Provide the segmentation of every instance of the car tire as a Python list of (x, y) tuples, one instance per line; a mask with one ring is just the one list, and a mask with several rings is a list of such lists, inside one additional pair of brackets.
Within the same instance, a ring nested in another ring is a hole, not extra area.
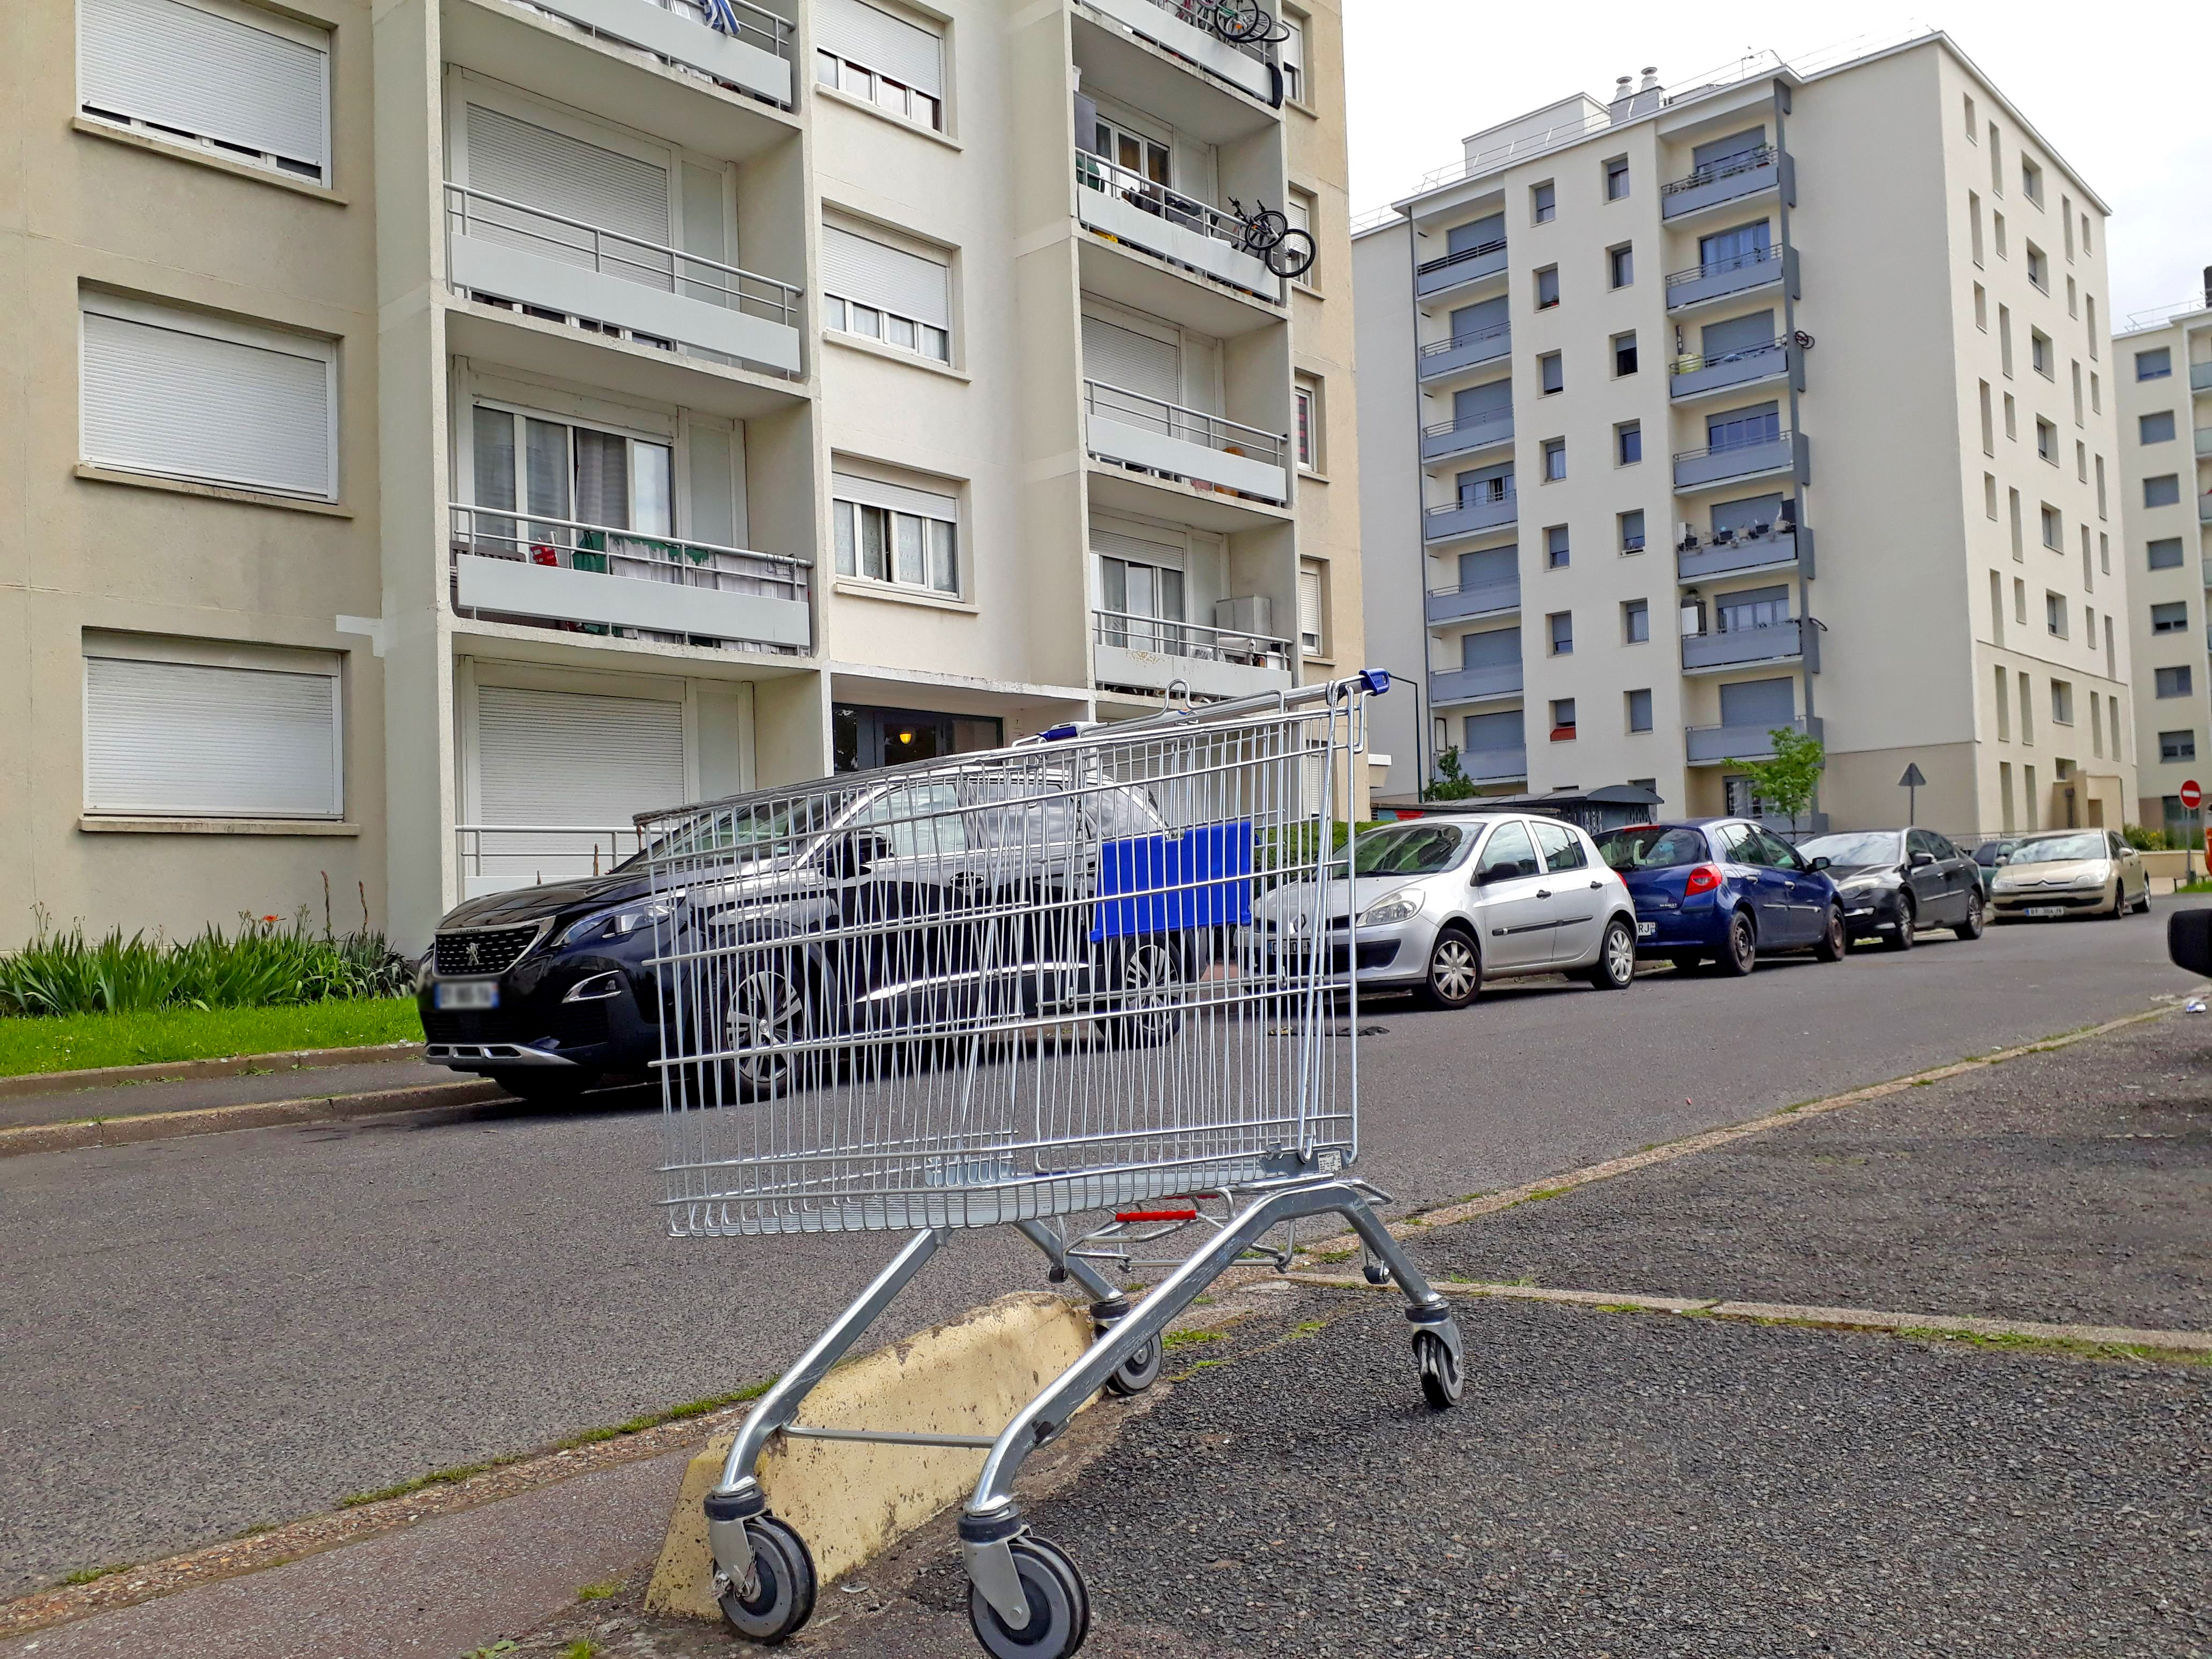
[(1885, 947), (1893, 951), (1911, 951), (1917, 944), (1917, 916), (1914, 907), (1910, 901), (1901, 901), (1897, 923), (1891, 932), (1883, 938)]
[(1966, 917), (1953, 928), (1954, 939), (1970, 941), (1981, 938), (1987, 925), (1986, 909), (1980, 892), (1977, 890), (1969, 894)]
[(1757, 949), (1755, 927), (1749, 912), (1737, 909), (1732, 915), (1727, 940), (1714, 959), (1717, 970), (1725, 977), (1740, 977), (1750, 975), (1756, 966)]
[(1831, 906), (1827, 925), (1813, 953), (1816, 959), (1824, 963), (1832, 963), (1842, 960), (1849, 948), (1847, 925), (1840, 906)]
[(1636, 956), (1633, 928), (1625, 918), (1615, 917), (1607, 925), (1596, 961), (1587, 972), (1587, 983), (1597, 990), (1619, 990), (1626, 988), (1634, 980)]
[(1474, 939), (1462, 928), (1455, 925), (1441, 928), (1431, 947), (1425, 975), (1417, 995), (1424, 1006), (1441, 1012), (1463, 1008), (1474, 1001), (1480, 992), (1481, 981), (1480, 954)]
[(515, 1097), (534, 1104), (550, 1106), (571, 1104), (601, 1081), (599, 1072), (579, 1066), (519, 1066), (488, 1071), (483, 1074)]

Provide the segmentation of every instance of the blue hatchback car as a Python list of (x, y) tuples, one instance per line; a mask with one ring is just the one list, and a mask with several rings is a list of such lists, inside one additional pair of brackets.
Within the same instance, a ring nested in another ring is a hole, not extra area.
[(1752, 820), (1723, 817), (1620, 828), (1599, 839), (1599, 850), (1626, 884), (1638, 910), (1638, 954), (1666, 957), (1686, 971), (1710, 961), (1728, 975), (1748, 975), (1760, 954), (1808, 950), (1821, 961), (1841, 960), (1847, 943), (1844, 907), (1822, 857), (1806, 860), (1781, 839)]

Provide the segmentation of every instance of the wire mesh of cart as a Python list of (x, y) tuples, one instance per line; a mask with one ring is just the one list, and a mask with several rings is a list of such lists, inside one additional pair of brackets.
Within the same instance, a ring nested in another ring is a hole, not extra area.
[[(1446, 1308), (1374, 1215), (1380, 1192), (1349, 1173), (1358, 1151), (1357, 1049), (1347, 851), (1368, 696), (1389, 683), (1376, 670), (1345, 681), (1107, 725), (1064, 726), (1017, 744), (641, 817), (660, 988), (666, 1218), (679, 1237), (890, 1231), (907, 1235), (896, 1257), (755, 1406), (705, 1506), (719, 1601), (734, 1629), (764, 1643), (790, 1636), (812, 1613), (817, 1575), (804, 1539), (769, 1509), (755, 1469), (774, 1436), (971, 1448), (987, 1454), (959, 1527), (977, 1638), (1000, 1659), (1073, 1654), (1088, 1629), (1088, 1594), (1066, 1554), (1028, 1528), (1013, 1493), (1022, 1462), (1099, 1389), (1134, 1394), (1159, 1374), (1164, 1331), (1192, 1299), (1238, 1261), (1290, 1262), (1289, 1230), (1302, 1217), (1338, 1213), (1361, 1236), (1370, 1279), (1404, 1291), (1423, 1392), (1439, 1408), (1461, 1395), (1460, 1337)], [(994, 1437), (800, 1425), (805, 1397), (957, 1229), (1011, 1224), (1089, 1296), (1094, 1343)], [(1140, 1300), (1124, 1296), (1103, 1267), (1165, 1270)]]

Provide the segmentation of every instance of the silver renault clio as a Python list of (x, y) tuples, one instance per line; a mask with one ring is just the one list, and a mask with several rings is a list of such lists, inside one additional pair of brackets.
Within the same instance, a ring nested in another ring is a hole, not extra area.
[[(1457, 1009), (1474, 1000), (1485, 980), (1545, 974), (1578, 975), (1600, 989), (1624, 989), (1634, 976), (1636, 916), (1627, 889), (1579, 828), (1553, 818), (1514, 814), (1452, 814), (1388, 824), (1358, 835), (1352, 851), (1351, 882), (1332, 881), (1328, 927), (1337, 939), (1350, 932), (1361, 986), (1375, 989), (1411, 989), (1430, 1006)], [(1259, 925), (1293, 929), (1304, 925), (1313, 899), (1310, 885), (1296, 883), (1267, 894), (1254, 907)]]

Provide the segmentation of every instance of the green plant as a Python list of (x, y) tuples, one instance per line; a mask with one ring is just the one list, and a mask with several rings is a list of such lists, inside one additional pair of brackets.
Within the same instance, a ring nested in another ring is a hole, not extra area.
[(1456, 799), (1472, 797), (1477, 793), (1474, 782), (1464, 775), (1457, 748), (1454, 746), (1446, 749), (1438, 755), (1437, 762), (1437, 778), (1424, 786), (1420, 793), (1425, 799)]
[(1825, 749), (1821, 739), (1789, 726), (1771, 729), (1772, 756), (1763, 761), (1728, 760), (1725, 764), (1743, 772), (1750, 781), (1753, 795), (1769, 810), (1788, 817), (1793, 823), (1810, 806), (1825, 765)]

